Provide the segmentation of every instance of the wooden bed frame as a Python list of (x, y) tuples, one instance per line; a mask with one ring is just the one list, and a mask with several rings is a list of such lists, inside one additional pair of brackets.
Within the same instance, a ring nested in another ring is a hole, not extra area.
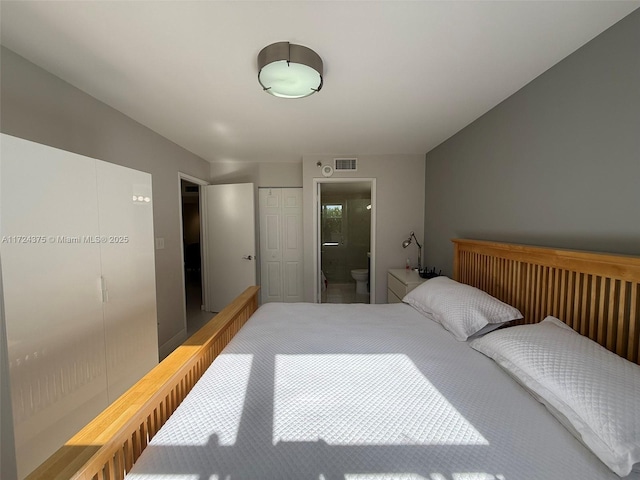
[(583, 335), (592, 339), (624, 358), (640, 364), (640, 257), (626, 256), (470, 240), (459, 240), (454, 241), (454, 279), (476, 287), (517, 308), (523, 313), (524, 319), (521, 323), (537, 323), (549, 315), (559, 318)]
[[(470, 240), (454, 240), (454, 279), (477, 287), (520, 309), (527, 323), (539, 322), (547, 315), (553, 315), (563, 320), (575, 329), (629, 360), (639, 363), (640, 309), (640, 257), (630, 257)], [(69, 479), (98, 480), (121, 480), (132, 467), (149, 441), (166, 421), (207, 368), (257, 308), (259, 287), (250, 287), (221, 312), (85, 427), (31, 474), (27, 479), (65, 480)]]

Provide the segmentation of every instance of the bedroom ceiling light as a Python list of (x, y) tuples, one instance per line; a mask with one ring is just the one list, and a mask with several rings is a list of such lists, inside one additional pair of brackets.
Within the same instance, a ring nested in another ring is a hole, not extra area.
[(286, 98), (303, 98), (321, 90), (323, 83), (323, 61), (317, 53), (306, 47), (285, 42), (277, 42), (263, 48), (258, 55), (258, 80), (264, 91), (277, 97)]
[(418, 248), (418, 270), (420, 273), (421, 269), (421, 251), (422, 247), (418, 241), (413, 231), (412, 231), (409, 236), (402, 244), (403, 248), (407, 248), (414, 240)]

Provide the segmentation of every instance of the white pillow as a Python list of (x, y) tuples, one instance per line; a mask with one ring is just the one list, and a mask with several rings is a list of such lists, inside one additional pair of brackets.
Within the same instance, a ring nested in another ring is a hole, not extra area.
[(489, 324), (496, 324), (496, 326), (505, 322), (522, 318), (522, 314), (517, 309), (474, 287), (460, 283), (444, 276), (440, 276), (428, 280), (410, 292), (403, 298), (403, 302), (407, 303), (415, 308), (423, 314), (430, 315), (452, 333), (457, 340), (464, 341), (469, 337), (477, 333)]
[(497, 331), (469, 343), (473, 348), (492, 358), (548, 408), (550, 412), (613, 471), (620, 476), (629, 475), (636, 464), (640, 464), (640, 366), (618, 356), (591, 340), (579, 334), (556, 318), (548, 317), (539, 324), (518, 326)]

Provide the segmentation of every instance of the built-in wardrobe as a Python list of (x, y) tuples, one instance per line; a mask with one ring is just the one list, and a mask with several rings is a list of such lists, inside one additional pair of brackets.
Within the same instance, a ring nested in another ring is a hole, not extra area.
[(1, 140), (0, 185), (2, 278), (18, 477), (22, 478), (155, 365), (158, 358), (151, 175), (145, 173), (2, 134)]
[(261, 303), (274, 302), (303, 302), (303, 240), (302, 217), (302, 188), (259, 188), (260, 256)]

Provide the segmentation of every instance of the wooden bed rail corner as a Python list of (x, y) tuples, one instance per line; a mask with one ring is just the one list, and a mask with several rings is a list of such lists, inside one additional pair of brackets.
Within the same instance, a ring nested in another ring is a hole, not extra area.
[(122, 480), (145, 448), (147, 444), (182, 401), (207, 368), (258, 307), (258, 285), (248, 288), (211, 320), (103, 411), (27, 477), (28, 480)]

